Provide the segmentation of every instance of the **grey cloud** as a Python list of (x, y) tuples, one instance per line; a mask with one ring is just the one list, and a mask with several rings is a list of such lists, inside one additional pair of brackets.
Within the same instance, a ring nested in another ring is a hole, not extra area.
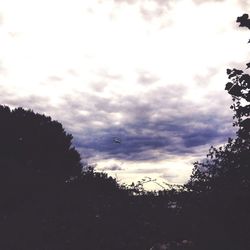
[[(232, 62), (228, 63), (227, 68), (233, 69), (234, 68), (238, 69), (242, 69), (246, 68), (246, 64), (248, 61), (244, 62), (246, 63), (243, 62), (238, 63), (240, 62)], [(225, 68), (225, 72), (226, 74), (226, 70)], [(238, 27), (237, 28), (238, 30)], [(247, 44), (247, 41), (246, 42)]]
[(238, 2), (243, 9), (245, 10), (250, 7), (250, 4), (248, 0), (238, 0)]
[(98, 81), (100, 82), (93, 82), (91, 83), (91, 87), (94, 91), (98, 92), (102, 92), (108, 84), (103, 81)]
[(139, 71), (138, 76), (137, 82), (143, 85), (149, 85), (154, 83), (158, 81), (159, 79), (158, 77), (153, 75), (148, 72), (140, 72)]
[[(79, 96), (65, 98), (66, 103), (63, 106), (64, 114), (61, 114), (60, 118), (71, 122), (64, 123), (71, 131), (75, 138), (74, 142), (77, 147), (83, 153), (85, 157), (94, 158), (98, 156), (103, 159), (114, 158), (122, 160), (144, 161), (165, 159), (180, 155), (184, 155), (195, 154), (199, 148), (209, 145), (225, 142), (230, 135), (231, 137), (234, 131), (227, 128), (231, 126), (231, 116), (227, 116), (224, 111), (221, 113), (216, 105), (203, 107), (185, 101), (182, 98), (186, 89), (182, 86), (171, 86), (156, 90), (142, 96), (118, 97), (111, 99), (83, 94), (79, 94)], [(113, 115), (116, 113), (121, 113), (122, 117), (120, 124)], [(114, 137), (121, 137), (121, 143), (119, 144), (113, 142)], [(80, 113), (82, 110), (89, 111), (85, 114)], [(81, 124), (81, 126), (74, 128), (74, 124)], [(208, 103), (212, 100), (203, 100)]]
[[(115, 3), (119, 4), (126, 3), (132, 5), (137, 3), (138, 5), (139, 3), (140, 12), (143, 18), (148, 21), (159, 18), (165, 15), (171, 8), (171, 3), (175, 2), (172, 0), (149, 0), (151, 1), (143, 0), (115, 0)], [(156, 5), (155, 9), (148, 9), (145, 4), (147, 4), (150, 2), (156, 3)]]
[(57, 82), (59, 81), (62, 81), (64, 79), (58, 76), (51, 76), (47, 78), (49, 79), (47, 80)]
[(38, 96), (32, 95), (32, 96), (17, 98), (19, 99), (12, 98), (5, 101), (6, 104), (11, 106), (14, 107), (22, 107), (26, 109), (31, 109), (35, 111), (35, 112), (44, 113), (45, 113), (50, 116), (49, 111), (50, 110), (52, 109), (50, 105), (47, 103), (49, 103), (49, 99), (47, 98), (43, 98)]
[(124, 3), (133, 4), (141, 0), (114, 0), (114, 2), (119, 3)]
[[(142, 4), (146, 2), (149, 1), (147, 0), (114, 0), (114, 2), (119, 3), (126, 3), (131, 4), (138, 3), (138, 2)], [(152, 2), (154, 2), (158, 4), (159, 5), (170, 5), (171, 2), (173, 2), (173, 0), (149, 0), (151, 3)]]
[[(150, 92), (136, 96), (117, 96), (111, 99), (87, 93), (77, 93), (72, 96), (65, 96), (60, 106), (56, 107), (51, 106), (49, 99), (35, 96), (18, 97), (2, 87), (0, 96), (4, 104), (16, 107), (19, 106), (32, 109), (36, 112), (44, 113), (48, 115), (62, 123), (68, 132), (72, 133), (74, 137), (74, 144), (81, 153), (82, 157), (87, 160), (96, 159), (107, 159), (112, 158), (131, 161), (147, 161), (169, 159), (175, 156), (193, 155), (206, 145), (208, 146), (226, 142), (227, 138), (233, 135), (233, 129), (230, 129), (232, 121), (229, 106), (228, 113), (224, 111), (227, 107), (221, 104), (222, 97), (215, 96), (211, 105), (211, 96), (204, 100), (203, 106), (186, 101), (183, 97), (187, 88), (183, 86), (171, 86), (158, 88)], [(113, 139), (115, 137), (121, 138), (121, 143), (115, 143)], [(119, 119), (116, 114), (121, 114)]]
[(201, 4), (209, 2), (223, 2), (226, 0), (193, 0), (193, 2), (197, 4)]
[(78, 72), (73, 69), (69, 69), (68, 71), (67, 69), (67, 73), (72, 76), (79, 76), (79, 74), (77, 73)]
[(165, 173), (159, 176), (167, 181), (171, 182), (175, 180), (178, 176), (177, 174), (175, 174)]
[(98, 73), (98, 75), (102, 78), (100, 79), (109, 80), (119, 80), (123, 77), (121, 75), (113, 73), (111, 73), (103, 69), (104, 70), (100, 70)]
[(101, 70), (99, 70), (96, 75), (97, 75), (98, 80), (92, 82), (91, 84), (91, 88), (96, 92), (101, 92), (105, 90), (106, 86), (108, 86), (108, 84), (113, 83), (122, 79), (122, 76), (118, 74), (109, 72), (107, 70), (103, 69)]
[(218, 127), (219, 126), (212, 123), (213, 125), (213, 127), (207, 126), (206, 128), (202, 129), (196, 129), (191, 132), (184, 135), (183, 136), (184, 147), (185, 146), (188, 148), (190, 148), (203, 145), (208, 143), (213, 142), (213, 140), (219, 137), (220, 135), (221, 134), (217, 131)]
[(162, 174), (162, 172), (166, 169), (158, 168), (136, 168), (138, 169), (134, 169), (130, 171), (129, 170), (126, 172), (137, 174), (135, 173), (140, 174)]
[(41, 86), (42, 85), (46, 87), (52, 86), (60, 88), (63, 80), (63, 78), (55, 75), (51, 75), (53, 76), (49, 76), (46, 80), (46, 81), (41, 82)]
[(21, 32), (8, 32), (8, 34), (11, 38), (15, 39), (21, 36)]
[(163, 8), (160, 6), (159, 5), (156, 9), (152, 10), (149, 10), (144, 7), (143, 4), (142, 4), (140, 8), (141, 15), (142, 15), (144, 19), (150, 21), (155, 18), (158, 18), (164, 15), (166, 11), (165, 12), (165, 8)]
[(38, 95), (20, 96), (14, 93), (6, 88), (2, 86), (0, 86), (0, 96), (1, 102), (0, 104), (9, 106), (13, 108), (22, 107), (26, 109), (31, 109), (35, 111), (36, 112), (43, 113), (49, 116), (51, 116), (51, 114), (50, 114), (53, 109), (48, 98), (39, 96)]
[(120, 166), (116, 164), (111, 164), (113, 165), (103, 167), (101, 170), (104, 171), (119, 171), (124, 169)]
[(145, 1), (141, 1), (140, 8), (140, 12), (143, 18), (148, 21), (151, 21), (155, 19), (159, 19), (159, 17), (162, 23), (162, 17), (167, 20), (167, 24), (166, 22), (163, 26), (170, 25), (171, 23), (171, 21), (166, 19), (168, 19), (167, 13), (172, 9), (172, 3), (174, 3), (174, 1), (170, 0), (150, 0), (155, 3), (156, 3), (156, 7), (153, 9), (147, 9), (145, 5)]
[(219, 70), (215, 68), (210, 68), (206, 74), (201, 74), (203, 75), (199, 74), (195, 75), (194, 78), (195, 83), (199, 86), (204, 86), (208, 85), (211, 79), (217, 74)]

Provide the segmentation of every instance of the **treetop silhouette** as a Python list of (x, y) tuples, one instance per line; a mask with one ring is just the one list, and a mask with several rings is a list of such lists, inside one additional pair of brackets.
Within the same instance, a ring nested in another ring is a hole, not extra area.
[(0, 106), (0, 136), (1, 140), (0, 147), (1, 176), (4, 178), (3, 170), (11, 168), (13, 172), (21, 173), (26, 172), (32, 173), (33, 177), (42, 178), (55, 182), (59, 181), (64, 182), (71, 176), (80, 175), (82, 166), (80, 160), (80, 156), (72, 144), (72, 135), (66, 133), (63, 127), (59, 122), (51, 120), (51, 118), (44, 115), (37, 114), (30, 110), (26, 110), (19, 108), (12, 110), (5, 106)]
[[(248, 159), (250, 154), (250, 79), (250, 75), (243, 70), (234, 68), (232, 69), (227, 69), (227, 74), (230, 81), (226, 84), (225, 89), (232, 97), (233, 104), (230, 107), (234, 112), (233, 120), (234, 118), (233, 126), (239, 127), (236, 133), (237, 137), (234, 139), (229, 138), (227, 144), (218, 148), (212, 147), (210, 149), (205, 160), (194, 164), (194, 168), (190, 180), (187, 184), (188, 187), (199, 192), (210, 192), (213, 190), (221, 190), (224, 188), (229, 193), (229, 188), (232, 192), (235, 190), (250, 188), (250, 163)], [(240, 27), (248, 27), (250, 30), (250, 21), (247, 14), (245, 14), (237, 18), (237, 22), (240, 22)], [(246, 63), (248, 68), (250, 63)]]

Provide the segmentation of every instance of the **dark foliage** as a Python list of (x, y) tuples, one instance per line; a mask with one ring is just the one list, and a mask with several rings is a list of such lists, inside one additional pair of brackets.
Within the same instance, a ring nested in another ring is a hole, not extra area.
[(14, 209), (24, 203), (36, 200), (38, 196), (42, 196), (52, 192), (50, 191), (61, 187), (69, 177), (77, 175), (81, 172), (81, 168), (80, 157), (78, 153), (71, 144), (72, 136), (66, 133), (59, 122), (50, 120), (52, 118), (37, 114), (31, 111), (27, 111), (21, 108), (15, 109), (11, 111), (7, 106), (0, 106), (0, 136), (1, 140), (0, 147), (0, 191), (2, 203), (7, 210)]
[(116, 250), (123, 249), (148, 249), (156, 242), (163, 239), (174, 240), (176, 234), (185, 235), (183, 228), (179, 226), (173, 229), (172, 224), (180, 224), (181, 216), (169, 206), (169, 201), (177, 197), (175, 192), (165, 192), (158, 196), (154, 193), (146, 193), (141, 185), (136, 185), (132, 188), (121, 186), (112, 178), (103, 173), (96, 172), (90, 167), (82, 169), (79, 154), (71, 144), (72, 136), (66, 133), (61, 124), (48, 117), (20, 108), (12, 110), (5, 106), (0, 106), (0, 136), (1, 140), (0, 147), (0, 230), (1, 236), (0, 249), (42, 249), (54, 250), (73, 249), (97, 250), (102, 249)]

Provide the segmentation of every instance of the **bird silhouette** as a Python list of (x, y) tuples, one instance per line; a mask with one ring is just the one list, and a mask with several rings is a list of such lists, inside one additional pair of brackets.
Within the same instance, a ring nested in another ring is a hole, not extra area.
[(121, 139), (117, 137), (114, 137), (113, 139), (113, 143), (120, 144), (121, 144)]

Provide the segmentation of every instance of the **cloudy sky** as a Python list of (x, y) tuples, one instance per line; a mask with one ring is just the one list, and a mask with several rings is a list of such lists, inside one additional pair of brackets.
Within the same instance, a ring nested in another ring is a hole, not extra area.
[(231, 101), (230, 96), (223, 90), (227, 81), (226, 68), (240, 67), (246, 63), (249, 58), (248, 31), (237, 27), (236, 18), (244, 13), (249, 13), (250, 7), (246, 0), (84, 0), (0, 0), (0, 103), (14, 107), (20, 106), (48, 115), (62, 123), (67, 131), (74, 136), (74, 143), (81, 154), (84, 162), (97, 165), (97, 169), (106, 171), (122, 182), (130, 183), (146, 176), (157, 179), (161, 183), (184, 183), (188, 178), (192, 169), (192, 162), (204, 157), (210, 146), (225, 143), (228, 137), (234, 135), (232, 124), (232, 112), (229, 108)]

